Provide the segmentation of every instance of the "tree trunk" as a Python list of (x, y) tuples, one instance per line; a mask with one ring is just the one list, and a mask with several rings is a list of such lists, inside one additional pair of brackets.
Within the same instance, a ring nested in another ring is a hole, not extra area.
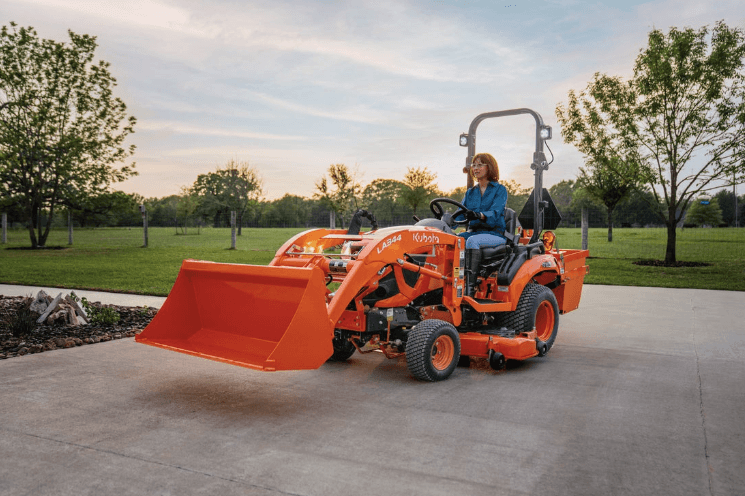
[(665, 259), (665, 264), (672, 264), (676, 262), (676, 235), (677, 237), (675, 210), (673, 209), (669, 214), (667, 222), (667, 241)]
[(38, 241), (36, 235), (36, 228), (38, 221), (36, 205), (32, 205), (30, 211), (28, 228), (30, 237), (31, 245), (32, 249), (36, 249), (38, 246)]
[(39, 246), (44, 247), (50, 231), (53, 217), (54, 205), (53, 203), (50, 207), (49, 213), (47, 218), (45, 227), (43, 233), (41, 231), (41, 227), (40, 225)]
[(613, 232), (613, 223), (612, 218), (613, 208), (608, 208), (608, 242), (612, 242)]

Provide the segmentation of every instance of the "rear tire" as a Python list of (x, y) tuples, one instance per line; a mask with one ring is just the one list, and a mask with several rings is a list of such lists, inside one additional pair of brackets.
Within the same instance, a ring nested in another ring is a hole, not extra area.
[(558, 334), (559, 316), (558, 304), (554, 293), (548, 288), (539, 284), (529, 283), (525, 287), (520, 297), (515, 311), (501, 314), (496, 325), (505, 327), (515, 330), (515, 334), (529, 332), (535, 327), (537, 334), (537, 338), (546, 343), (546, 353), (550, 350)]
[(460, 354), (460, 342), (458, 334), (454, 326), (447, 322), (435, 319), (423, 321), (413, 327), (409, 333), (406, 345), (406, 353), (407, 367), (414, 377), (419, 380), (433, 382), (447, 379), (458, 365)]
[(354, 353), (356, 351), (356, 347), (351, 342), (347, 340), (333, 339), (332, 343), (334, 350), (330, 360), (334, 361), (343, 362), (350, 358)]

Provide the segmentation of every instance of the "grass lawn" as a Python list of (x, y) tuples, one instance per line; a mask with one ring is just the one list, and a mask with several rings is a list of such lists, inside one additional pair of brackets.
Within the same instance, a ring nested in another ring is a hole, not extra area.
[[(0, 246), (0, 283), (119, 291), (166, 296), (174, 282), (183, 259), (190, 258), (223, 262), (265, 265), (283, 242), (304, 229), (244, 229), (242, 236), (237, 237), (236, 250), (230, 250), (230, 229), (202, 229), (201, 234), (176, 235), (173, 228), (149, 228), (149, 248), (143, 248), (142, 230), (137, 228), (76, 229), (73, 246), (67, 247), (67, 230), (51, 232), (46, 246), (59, 246), (65, 249), (27, 250), (18, 248), (30, 246), (27, 230), (11, 230), (8, 234), (8, 243)], [(634, 265), (635, 260), (664, 258), (666, 231), (662, 229), (615, 229), (613, 243), (607, 243), (607, 230), (599, 228), (589, 232), (590, 272), (584, 282), (594, 284), (735, 290), (745, 291), (745, 229), (686, 229), (678, 231), (677, 260), (712, 263), (709, 267), (671, 268)], [(580, 248), (581, 234), (578, 228), (564, 228), (556, 230), (560, 248)]]

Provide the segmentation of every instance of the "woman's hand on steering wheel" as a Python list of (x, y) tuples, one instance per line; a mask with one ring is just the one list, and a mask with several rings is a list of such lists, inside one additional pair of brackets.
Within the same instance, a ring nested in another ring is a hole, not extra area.
[[(452, 214), (453, 224), (458, 225), (467, 225), (470, 221), (478, 218), (479, 214), (476, 213), (470, 210), (461, 203), (449, 198), (436, 198), (430, 201), (430, 209), (435, 217), (441, 220), (445, 213), (444, 209), (439, 203), (446, 203), (458, 207), (458, 210)], [(455, 217), (460, 215), (464, 215), (465, 219), (463, 220), (455, 220)]]

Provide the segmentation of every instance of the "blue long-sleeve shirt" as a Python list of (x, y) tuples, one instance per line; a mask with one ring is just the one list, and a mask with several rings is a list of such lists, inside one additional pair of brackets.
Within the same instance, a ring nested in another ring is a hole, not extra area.
[[(496, 181), (492, 181), (488, 183), (483, 195), (482, 196), (478, 183), (468, 190), (462, 202), (468, 209), (485, 215), (485, 221), (477, 220), (470, 221), (469, 225), (469, 229), (475, 231), (493, 231), (501, 235), (504, 233), (506, 227), (504, 217), (504, 212), (508, 195), (507, 189)], [(456, 220), (461, 220), (465, 217), (461, 215)]]

